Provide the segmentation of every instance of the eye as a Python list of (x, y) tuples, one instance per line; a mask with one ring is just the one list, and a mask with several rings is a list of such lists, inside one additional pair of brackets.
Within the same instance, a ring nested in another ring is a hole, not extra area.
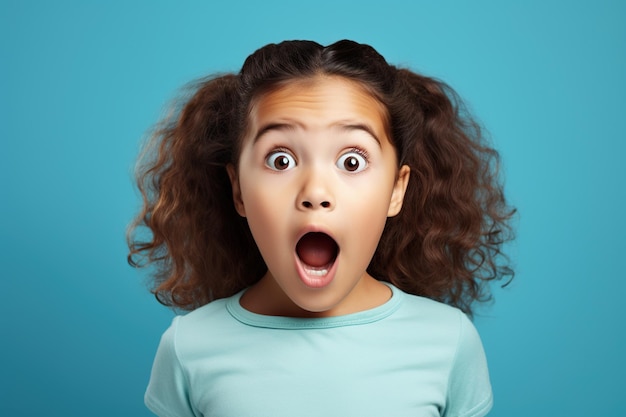
[(338, 168), (352, 173), (359, 172), (363, 170), (367, 167), (367, 155), (363, 150), (354, 149), (340, 156), (336, 164)]
[(290, 153), (281, 150), (277, 150), (270, 153), (266, 158), (265, 162), (266, 166), (273, 170), (278, 171), (282, 171), (291, 169), (295, 167), (296, 163), (294, 158)]

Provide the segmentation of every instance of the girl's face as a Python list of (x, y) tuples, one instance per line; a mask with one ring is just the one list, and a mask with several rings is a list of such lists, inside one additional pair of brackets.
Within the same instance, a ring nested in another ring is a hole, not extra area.
[(310, 80), (294, 82), (262, 96), (254, 103), (249, 118), (249, 128), (242, 144), (238, 168), (229, 167), (237, 211), (246, 218), (257, 245), (268, 267), (266, 275), (241, 298), (242, 305), (252, 311), (264, 314), (294, 316), (326, 316), (346, 314), (374, 307), (385, 302), (390, 294), (388, 288), (368, 275), (366, 271), (380, 239), (387, 217), (396, 215), (400, 211), (409, 176), (409, 168), (405, 165), (398, 170), (396, 152), (387, 135), (384, 107), (359, 85), (341, 77), (320, 76)]

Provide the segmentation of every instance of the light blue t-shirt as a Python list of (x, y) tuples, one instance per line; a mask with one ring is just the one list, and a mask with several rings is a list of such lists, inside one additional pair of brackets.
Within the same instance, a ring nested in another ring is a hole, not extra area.
[(480, 338), (470, 320), (459, 310), (426, 298), (409, 295), (390, 285), (393, 295), (385, 304), (367, 311), (330, 318), (291, 318), (259, 315), (246, 310), (238, 303), (243, 292), (232, 297), (214, 301), (184, 316), (177, 316), (161, 339), (145, 398), (146, 405), (160, 417), (204, 416), (209, 417), (285, 416), (294, 417), (318, 416), (451, 417), (483, 417), (492, 407), (492, 396), (486, 360)]

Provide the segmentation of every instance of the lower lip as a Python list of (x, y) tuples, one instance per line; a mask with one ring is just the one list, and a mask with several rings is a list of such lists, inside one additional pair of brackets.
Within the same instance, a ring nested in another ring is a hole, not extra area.
[(324, 275), (317, 274), (308, 272), (307, 270), (296, 254), (296, 263), (298, 275), (301, 280), (307, 287), (312, 288), (322, 288), (330, 284), (333, 280), (335, 276), (338, 262), (338, 257), (337, 257)]

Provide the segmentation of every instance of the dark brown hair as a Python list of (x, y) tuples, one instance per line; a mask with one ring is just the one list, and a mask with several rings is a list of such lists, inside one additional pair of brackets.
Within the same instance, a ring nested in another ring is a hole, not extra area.
[[(154, 294), (162, 304), (191, 310), (215, 299), (229, 296), (257, 282), (267, 270), (245, 220), (235, 210), (226, 165), (236, 164), (249, 110), (254, 99), (287, 83), (320, 75), (340, 76), (360, 84), (387, 108), (389, 116), (389, 131), (398, 155), (398, 166), (409, 165), (411, 174), (402, 211), (395, 217), (389, 218), (368, 272), (377, 279), (390, 282), (406, 292), (445, 302), (471, 314), (473, 302), (489, 300), (490, 292), (486, 282), (513, 275), (500, 248), (512, 235), (508, 222), (515, 211), (506, 204), (498, 174), (498, 153), (486, 144), (478, 125), (470, 116), (455, 92), (444, 83), (388, 64), (371, 46), (344, 40), (325, 47), (312, 41), (289, 41), (265, 46), (248, 57), (239, 73), (210, 77), (193, 85), (191, 96), (158, 127), (138, 163), (137, 182), (143, 197), (143, 208), (128, 231), (129, 263), (134, 266), (154, 265)], [(150, 230), (146, 239), (141, 239), (143, 226)]]

